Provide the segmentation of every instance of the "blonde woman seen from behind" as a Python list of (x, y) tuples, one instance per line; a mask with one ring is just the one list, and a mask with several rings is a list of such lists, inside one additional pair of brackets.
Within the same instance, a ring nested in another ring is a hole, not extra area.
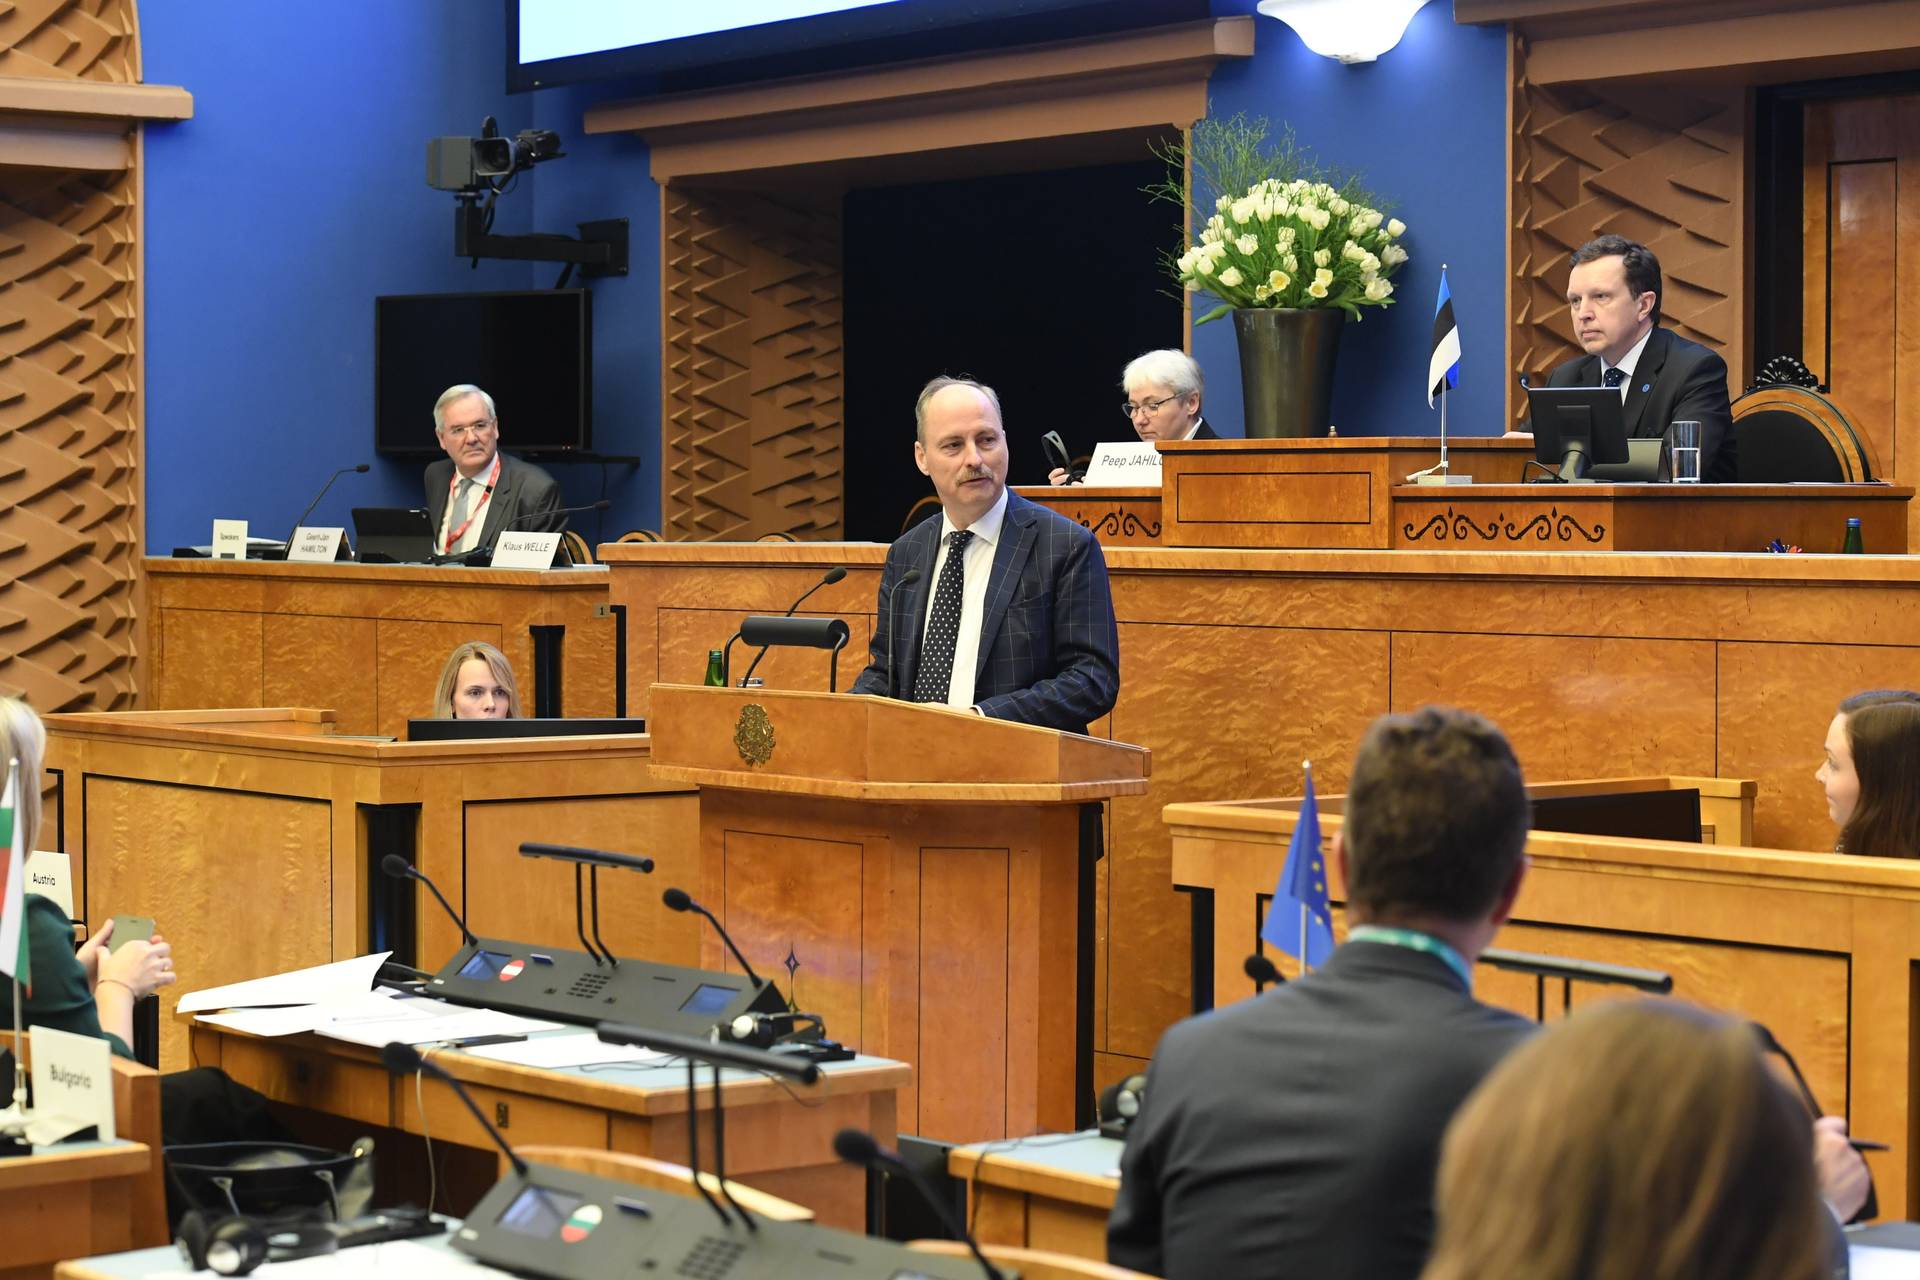
[(1494, 1070), (1456, 1116), (1445, 1139), (1437, 1189), (1438, 1237), (1422, 1280), (1759, 1280), (1816, 1280), (1829, 1274), (1837, 1226), (1820, 1198), (1809, 1119), (1802, 1104), (1768, 1071), (1751, 1025), (1674, 1001), (1638, 1000), (1593, 1005), (1527, 1043)]

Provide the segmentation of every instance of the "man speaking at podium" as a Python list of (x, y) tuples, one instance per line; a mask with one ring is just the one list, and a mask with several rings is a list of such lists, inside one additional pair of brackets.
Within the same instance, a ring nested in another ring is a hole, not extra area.
[(425, 474), (426, 507), (435, 532), (434, 550), (441, 554), (456, 554), (492, 545), (498, 534), (509, 526), (517, 531), (548, 532), (564, 528), (565, 516), (536, 517), (562, 506), (560, 487), (545, 470), (499, 453), (498, 423), (493, 399), (477, 385), (459, 384), (443, 392), (433, 407), (436, 435), (450, 461), (430, 463)]
[(1117, 630), (1103, 554), (1089, 530), (1007, 491), (1008, 451), (997, 394), (972, 380), (939, 377), (926, 384), (916, 402), (915, 464), (932, 480), (943, 509), (940, 520), (926, 519), (893, 543), (883, 567), (870, 662), (851, 692), (943, 703), (989, 716), (1079, 733), (1113, 709), (1119, 687)]

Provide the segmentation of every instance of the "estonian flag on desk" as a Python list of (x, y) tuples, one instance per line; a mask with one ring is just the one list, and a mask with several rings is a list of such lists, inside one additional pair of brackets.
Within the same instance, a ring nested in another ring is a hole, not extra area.
[(1429, 370), (1429, 408), (1433, 407), (1436, 398), (1445, 390), (1458, 387), (1461, 346), (1444, 265), (1436, 305)]
[(1285, 862), (1261, 931), (1261, 939), (1288, 954), (1300, 958), (1306, 968), (1322, 964), (1334, 949), (1327, 876), (1310, 762), (1305, 769), (1305, 792)]

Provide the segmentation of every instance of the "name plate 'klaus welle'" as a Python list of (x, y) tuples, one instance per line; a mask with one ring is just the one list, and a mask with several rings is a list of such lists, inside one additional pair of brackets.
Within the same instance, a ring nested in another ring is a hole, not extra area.
[(558, 532), (506, 532), (499, 537), (492, 562), (494, 568), (504, 568), (544, 570), (550, 567), (562, 535)]

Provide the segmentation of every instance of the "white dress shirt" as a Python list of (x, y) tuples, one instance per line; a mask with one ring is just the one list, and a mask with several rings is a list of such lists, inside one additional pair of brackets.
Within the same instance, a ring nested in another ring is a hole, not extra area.
[[(963, 551), (964, 576), (961, 613), (946, 704), (959, 709), (970, 709), (974, 703), (974, 690), (987, 589), (996, 548), (1002, 530), (1007, 503), (1007, 492), (1004, 488), (997, 502), (968, 528), (974, 535)], [(922, 634), (924, 638), (940, 578), (948, 558), (949, 537), (957, 528), (943, 510), (941, 535), (922, 620)]]
[(1631, 385), (1637, 363), (1653, 331), (1651, 326), (1647, 332), (1623, 357), (1617, 366), (1608, 366), (1603, 357), (1601, 361), (1603, 385), (1606, 372), (1609, 367), (1619, 368), (1625, 376), (1618, 389), (1624, 403)]

